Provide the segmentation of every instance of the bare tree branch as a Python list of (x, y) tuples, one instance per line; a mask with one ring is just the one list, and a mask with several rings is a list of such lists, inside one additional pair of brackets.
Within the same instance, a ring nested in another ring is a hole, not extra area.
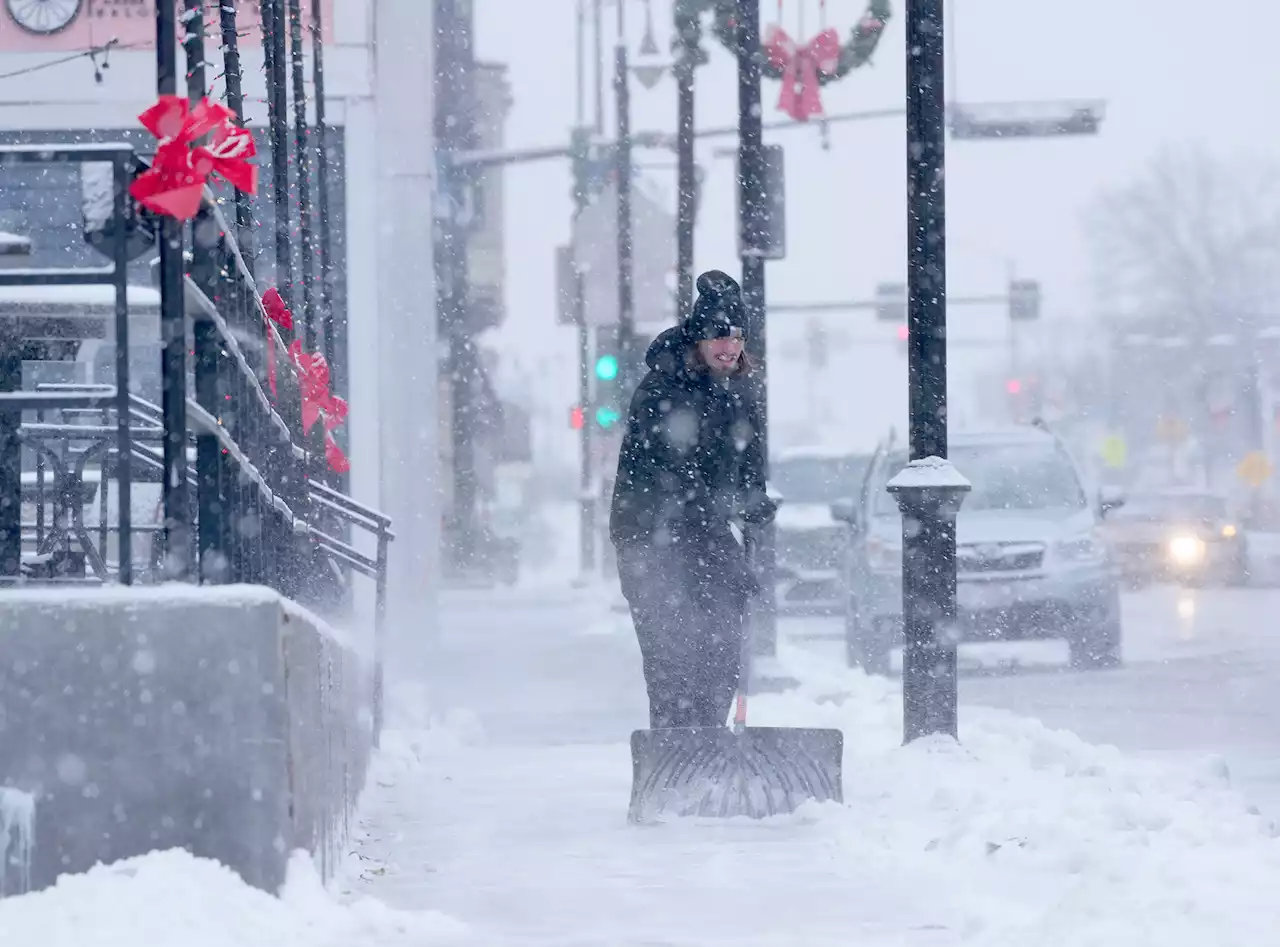
[(1252, 160), (1223, 161), (1198, 148), (1167, 149), (1156, 156), (1136, 179), (1102, 194), (1085, 217), (1091, 239), (1096, 291), (1106, 311), (1120, 317), (1158, 317), (1202, 334), (1226, 328), (1226, 321), (1257, 318), (1280, 321), (1280, 173), (1271, 162)]

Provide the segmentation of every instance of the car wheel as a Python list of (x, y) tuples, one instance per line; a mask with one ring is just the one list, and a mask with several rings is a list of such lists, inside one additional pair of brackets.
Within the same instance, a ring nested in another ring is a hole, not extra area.
[(890, 655), (896, 621), (880, 619), (867, 623), (859, 621), (854, 617), (846, 618), (846, 650), (847, 660), (850, 667), (861, 667), (867, 674), (888, 675), (890, 668)]
[(1122, 633), (1119, 618), (1108, 617), (1101, 620), (1081, 624), (1069, 642), (1071, 667), (1078, 669), (1103, 669), (1120, 667), (1122, 663)]

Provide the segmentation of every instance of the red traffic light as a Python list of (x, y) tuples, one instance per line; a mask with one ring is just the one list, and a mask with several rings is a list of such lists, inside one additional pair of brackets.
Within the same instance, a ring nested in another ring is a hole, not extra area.
[(584, 409), (580, 406), (575, 405), (571, 408), (570, 415), (570, 425), (573, 430), (582, 430), (585, 424), (585, 414)]
[(901, 341), (907, 341), (909, 337), (909, 330), (907, 324), (902, 324), (897, 327), (897, 338)]
[(1010, 378), (1006, 384), (1006, 390), (1011, 395), (1018, 395), (1022, 390), (1022, 382), (1016, 378)]

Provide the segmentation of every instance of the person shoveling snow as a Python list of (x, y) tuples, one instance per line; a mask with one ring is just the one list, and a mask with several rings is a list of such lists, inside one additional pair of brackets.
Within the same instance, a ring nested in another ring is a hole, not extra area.
[[(628, 603), (640, 647), (650, 707), (650, 728), (632, 735), (634, 782), (630, 817), (637, 822), (664, 812), (709, 815), (764, 815), (791, 810), (805, 799), (840, 799), (841, 736), (838, 731), (745, 728), (746, 640), (745, 619), (749, 598), (760, 590), (743, 547), (730, 526), (735, 519), (749, 528), (770, 523), (777, 509), (765, 490), (761, 408), (750, 389), (751, 364), (745, 352), (746, 314), (738, 284), (721, 271), (709, 271), (697, 278), (698, 297), (684, 323), (660, 333), (646, 353), (649, 370), (633, 396), (619, 458), (610, 522), (622, 592)], [(738, 698), (733, 732), (724, 727), (736, 690)]]

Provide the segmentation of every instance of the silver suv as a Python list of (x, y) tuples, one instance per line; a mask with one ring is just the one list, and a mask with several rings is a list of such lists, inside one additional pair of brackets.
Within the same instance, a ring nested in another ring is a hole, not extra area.
[[(948, 455), (959, 471), (973, 483), (957, 518), (957, 633), (961, 641), (1017, 640), (1066, 638), (1073, 667), (1114, 667), (1122, 660), (1119, 586), (1109, 551), (1098, 530), (1100, 519), (1124, 501), (1114, 495), (1092, 503), (1083, 488), (1077, 467), (1060, 441), (1047, 430), (1034, 426), (951, 434)], [(890, 650), (902, 643), (902, 521), (895, 501), (886, 491), (887, 482), (908, 463), (907, 451), (891, 444), (877, 451), (857, 497), (833, 503), (832, 515), (850, 525), (846, 570), (846, 639), (849, 663), (879, 674), (888, 671)]]

